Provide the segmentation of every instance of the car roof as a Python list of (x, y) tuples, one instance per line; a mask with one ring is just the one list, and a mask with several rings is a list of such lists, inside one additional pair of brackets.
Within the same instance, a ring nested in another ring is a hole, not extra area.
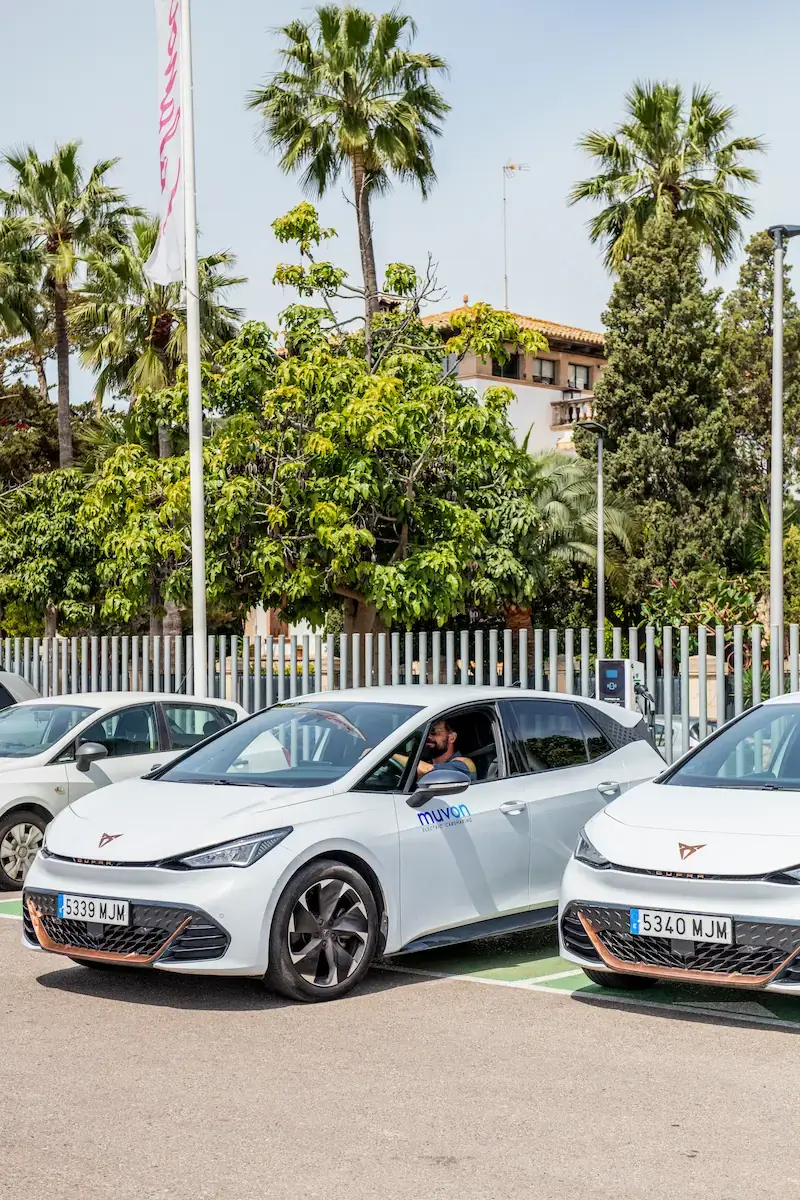
[(794, 704), (800, 704), (800, 692), (794, 692), (767, 698), (762, 702), (766, 704), (783, 704), (787, 703)]
[(423, 710), (439, 710), (463, 704), (502, 699), (513, 700), (522, 698), (551, 699), (562, 701), (578, 701), (600, 711), (605, 715), (626, 726), (635, 725), (641, 718), (641, 713), (586, 697), (562, 693), (502, 686), (411, 684), (354, 688), (310, 693), (286, 698), (281, 703), (303, 703), (343, 701), (371, 702), (377, 704), (412, 704)]
[(214, 706), (222, 706), (241, 711), (241, 706), (232, 700), (207, 697), (198, 697), (177, 693), (116, 691), (118, 692), (93, 692), (71, 693), (22, 701), (19, 706), (33, 706), (44, 703), (58, 705), (71, 705), (92, 707), (97, 709), (125, 705), (131, 703), (168, 702), (208, 704)]

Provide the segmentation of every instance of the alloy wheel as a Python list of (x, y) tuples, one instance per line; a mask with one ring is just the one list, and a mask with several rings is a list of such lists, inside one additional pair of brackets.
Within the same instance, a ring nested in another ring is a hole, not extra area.
[(294, 905), (288, 925), (288, 948), (291, 961), (298, 974), (307, 982), (321, 988), (335, 987), (351, 976), (358, 966), (365, 952), (369, 935), (369, 921), (364, 903), (351, 885), (336, 877), (318, 881), (305, 890)]
[(43, 836), (42, 830), (36, 825), (27, 821), (22, 821), (8, 829), (0, 844), (0, 867), (13, 882), (23, 883), (29, 868), (41, 847)]

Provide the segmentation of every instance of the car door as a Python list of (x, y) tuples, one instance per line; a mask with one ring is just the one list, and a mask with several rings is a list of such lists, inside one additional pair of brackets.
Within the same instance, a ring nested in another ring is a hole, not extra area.
[(477, 777), (460, 795), (416, 808), (407, 803), (416, 786), (416, 769), (394, 797), (400, 847), (401, 935), (406, 946), (430, 933), (498, 918), (526, 909), (529, 904), (530, 842), (529, 814), (524, 806), (507, 811), (505, 752), (495, 705), (463, 706), (435, 719), (447, 719), (458, 732), (455, 751), (474, 760)]
[(129, 778), (139, 777), (154, 769), (164, 758), (164, 748), (160, 735), (155, 703), (150, 702), (123, 706), (82, 730), (77, 739), (79, 743), (95, 742), (107, 746), (108, 756), (91, 764), (88, 772), (78, 771), (73, 757), (66, 765), (70, 803), (97, 788)]
[(510, 777), (506, 785), (509, 799), (516, 799), (525, 804), (530, 818), (531, 842), (530, 894), (532, 908), (556, 904), (564, 868), (577, 843), (579, 833), (588, 819), (618, 794), (617, 774), (622, 774), (624, 766), (622, 751), (616, 751), (600, 729), (590, 722), (579, 705), (565, 699), (519, 697), (499, 704), (509, 747)]

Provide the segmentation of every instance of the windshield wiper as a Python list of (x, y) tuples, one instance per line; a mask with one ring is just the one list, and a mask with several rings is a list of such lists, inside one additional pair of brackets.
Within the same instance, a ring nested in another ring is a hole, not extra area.
[(256, 786), (273, 787), (278, 785), (267, 783), (261, 780), (244, 779), (232, 779), (220, 777), (212, 778), (187, 778), (168, 780), (164, 781), (169, 782), (186, 783), (200, 785), (237, 787), (246, 786)]

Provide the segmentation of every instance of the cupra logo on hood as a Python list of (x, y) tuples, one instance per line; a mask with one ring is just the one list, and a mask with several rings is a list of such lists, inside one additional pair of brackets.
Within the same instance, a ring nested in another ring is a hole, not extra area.
[(110, 834), (104, 832), (101, 837), (98, 844), (99, 848), (102, 848), (111, 842), (122, 836), (122, 834)]
[(685, 860), (701, 849), (707, 844), (691, 845), (679, 842), (678, 846), (681, 860)]

